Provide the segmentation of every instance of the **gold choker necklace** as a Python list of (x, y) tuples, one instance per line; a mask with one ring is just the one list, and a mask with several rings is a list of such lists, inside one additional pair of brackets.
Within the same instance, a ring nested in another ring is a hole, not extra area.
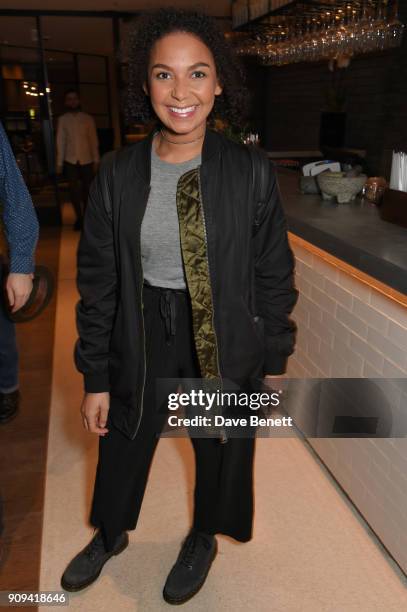
[(178, 142), (170, 140), (164, 136), (162, 129), (160, 129), (160, 133), (163, 139), (170, 143), (175, 144), (189, 144), (195, 142), (199, 140), (204, 136), (205, 132), (199, 137), (193, 140), (185, 142)]

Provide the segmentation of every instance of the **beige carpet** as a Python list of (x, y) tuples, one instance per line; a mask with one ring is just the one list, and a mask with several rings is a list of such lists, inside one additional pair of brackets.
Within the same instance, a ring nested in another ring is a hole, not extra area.
[[(203, 589), (183, 609), (198, 612), (225, 612), (254, 610), (258, 612), (385, 612), (407, 610), (406, 580), (305, 443), (296, 438), (258, 439), (256, 455), (256, 504), (254, 539), (248, 544), (239, 544), (226, 537), (218, 537), (219, 552)], [(60, 576), (66, 564), (92, 537), (92, 529), (87, 522), (97, 455), (97, 438), (83, 430), (79, 413), (83, 382), (74, 368), (72, 357), (75, 338), (74, 307), (77, 300), (75, 285), (75, 252), (78, 235), (66, 226), (62, 238), (55, 346), (41, 570), (41, 590), (60, 590)], [(130, 533), (130, 546), (125, 552), (109, 561), (97, 582), (80, 593), (69, 595), (69, 610), (130, 611), (152, 612), (171, 609), (161, 597), (162, 586), (179, 550), (179, 545), (190, 523), (194, 462), (189, 440), (165, 438), (159, 442), (137, 529)]]

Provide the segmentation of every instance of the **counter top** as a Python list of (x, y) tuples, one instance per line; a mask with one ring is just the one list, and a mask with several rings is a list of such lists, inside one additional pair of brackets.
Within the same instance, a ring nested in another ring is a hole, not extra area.
[(296, 235), (402, 294), (407, 295), (407, 230), (394, 224), (381, 220), (377, 206), (359, 198), (349, 204), (338, 204), (334, 201), (324, 201), (319, 195), (303, 195), (299, 190), (299, 172), (281, 168), (277, 170), (279, 183), (289, 231)]

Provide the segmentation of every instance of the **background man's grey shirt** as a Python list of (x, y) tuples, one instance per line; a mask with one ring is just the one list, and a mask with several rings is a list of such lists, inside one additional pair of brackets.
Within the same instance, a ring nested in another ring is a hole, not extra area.
[(177, 289), (186, 289), (186, 282), (182, 259), (178, 217), (176, 203), (176, 192), (178, 180), (182, 174), (198, 166), (201, 162), (201, 153), (192, 159), (181, 163), (171, 163), (161, 160), (155, 152), (152, 144), (151, 157), (151, 188), (147, 205), (141, 228), (141, 250), (143, 271), (145, 280), (152, 285)]

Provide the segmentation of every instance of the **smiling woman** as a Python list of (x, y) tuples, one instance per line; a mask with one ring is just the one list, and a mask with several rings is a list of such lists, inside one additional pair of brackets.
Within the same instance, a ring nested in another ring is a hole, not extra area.
[[(135, 530), (153, 456), (168, 416), (168, 398), (180, 385), (187, 390), (196, 379), (198, 388), (222, 388), (224, 382), (251, 389), (262, 383), (264, 377), (284, 374), (288, 355), (293, 351), (295, 327), (288, 317), (298, 297), (293, 284), (293, 262), (274, 171), (265, 154), (259, 151), (258, 159), (264, 171), (265, 200), (258, 210), (252, 163), (246, 147), (207, 127), (214, 109), (236, 122), (242, 119), (244, 91), (242, 73), (222, 34), (208, 15), (176, 9), (161, 9), (141, 20), (134, 35), (130, 63), (129, 113), (135, 118), (155, 119), (155, 124), (145, 139), (105, 157), (92, 186), (78, 252), (78, 287), (81, 298), (77, 308), (78, 340), (75, 353), (77, 367), (84, 377), (85, 394), (81, 409), (84, 427), (99, 437), (99, 455), (90, 520), (98, 530), (89, 544), (72, 559), (62, 576), (62, 587), (73, 592), (84, 588), (97, 579), (105, 562), (128, 546), (128, 530)], [(163, 596), (168, 603), (180, 604), (194, 596), (203, 585), (217, 551), (217, 532), (245, 543), (252, 538), (254, 437), (229, 437), (224, 424), (203, 437), (190, 436), (195, 455), (196, 478), (193, 523), (164, 585)]]
[[(194, 34), (180, 31), (168, 34), (157, 40), (151, 48), (146, 78), (142, 87), (145, 95), (149, 97), (151, 105), (156, 116), (165, 129), (166, 139), (163, 129), (160, 130), (160, 138), (157, 147), (157, 152), (161, 159), (174, 163), (189, 160), (201, 149), (207, 118), (212, 110), (216, 97), (222, 94), (222, 87), (219, 82), (213, 54), (203, 41)], [(178, 143), (185, 145), (175, 149), (169, 145)]]
[[(213, 72), (215, 65), (217, 78), (222, 87), (222, 93), (216, 97), (212, 111), (207, 118), (211, 119), (212, 112), (233, 123), (239, 123), (247, 112), (248, 92), (245, 85), (246, 81), (245, 71), (238, 56), (234, 54), (229, 44), (215, 23), (204, 14), (192, 12), (184, 12), (182, 21), (179, 20), (182, 10), (172, 13), (166, 9), (156, 11), (154, 20), (149, 19), (150, 13), (143, 16), (137, 24), (130, 36), (129, 45), (129, 79), (126, 103), (126, 116), (130, 120), (148, 121), (156, 117), (150, 98), (144, 95), (145, 91), (143, 85), (148, 77), (148, 72), (151, 67), (151, 50), (154, 45), (167, 34), (178, 32), (188, 33), (202, 43), (210, 53), (211, 57), (210, 61), (205, 60), (209, 66), (195, 66), (204, 72), (204, 68)], [(169, 75), (163, 78), (175, 77), (170, 73), (173, 66), (165, 65), (170, 63), (166, 57), (164, 71), (169, 71)], [(202, 56), (199, 61), (205, 61)]]

